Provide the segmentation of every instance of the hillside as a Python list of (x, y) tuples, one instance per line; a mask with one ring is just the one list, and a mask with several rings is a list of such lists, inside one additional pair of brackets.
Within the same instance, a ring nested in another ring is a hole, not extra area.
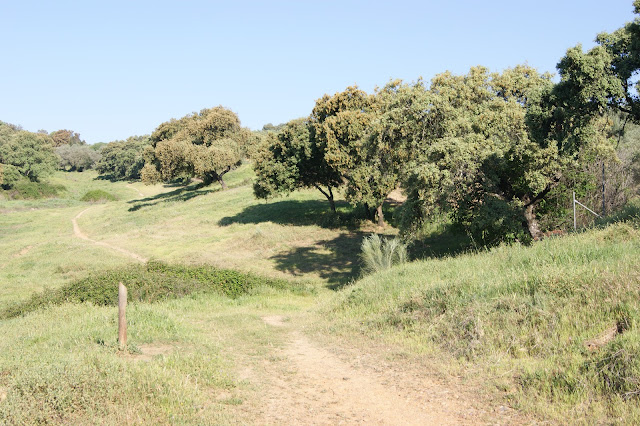
[[(99, 181), (94, 173), (57, 173), (51, 181), (68, 189), (58, 198), (33, 201), (0, 201), (2, 233), (0, 237), (0, 311), (26, 301), (44, 289), (65, 291), (121, 278), (149, 288), (178, 285), (184, 298), (143, 298), (129, 308), (129, 349), (120, 352), (116, 340), (117, 309), (90, 298), (81, 303), (63, 303), (74, 298), (64, 292), (55, 303), (0, 322), (0, 421), (8, 423), (200, 424), (207, 423), (298, 424), (312, 418), (321, 423), (524, 423), (541, 420), (603, 423), (615, 419), (632, 424), (640, 418), (636, 396), (640, 366), (637, 361), (639, 305), (637, 260), (640, 248), (640, 234), (634, 221), (524, 246), (501, 246), (491, 250), (423, 260), (361, 278), (359, 252), (362, 237), (375, 228), (354, 219), (346, 203), (338, 201), (339, 216), (328, 212), (326, 200), (314, 191), (299, 191), (286, 198), (256, 202), (251, 193), (251, 169), (246, 165), (228, 175), (229, 190)], [(217, 266), (264, 279), (233, 296), (208, 291), (196, 281)], [(86, 192), (99, 190), (112, 194), (117, 201), (80, 202)], [(152, 275), (158, 267), (164, 275)]]
[(331, 320), (324, 323), (326, 333), (344, 336), (361, 335), (399, 346), (411, 353), (440, 364), (443, 369), (466, 377), (473, 382), (481, 376), (489, 389), (500, 389), (515, 408), (563, 423), (569, 418), (579, 422), (608, 423), (613, 418), (636, 424), (640, 419), (640, 408), (637, 402), (640, 379), (640, 363), (637, 356), (640, 345), (640, 295), (638, 261), (640, 257), (640, 234), (635, 223), (618, 223), (605, 228), (561, 238), (547, 239), (530, 247), (504, 246), (484, 252), (464, 254), (456, 257), (416, 262), (365, 278), (341, 292), (322, 309), (322, 316)]

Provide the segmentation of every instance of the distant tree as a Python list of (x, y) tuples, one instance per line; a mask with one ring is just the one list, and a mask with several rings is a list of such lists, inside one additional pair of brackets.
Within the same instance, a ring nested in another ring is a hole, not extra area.
[(80, 134), (70, 130), (62, 129), (64, 130), (58, 130), (51, 133), (50, 136), (52, 140), (52, 146), (57, 147), (64, 145), (83, 145), (87, 143), (80, 138)]
[(84, 170), (92, 168), (101, 157), (101, 155), (90, 147), (86, 145), (81, 145), (76, 144), (72, 145), (62, 145), (55, 148), (55, 152), (60, 158), (59, 165), (61, 169), (65, 170), (82, 172)]
[(268, 198), (283, 194), (287, 194), (299, 188), (316, 188), (329, 200), (331, 211), (336, 211), (333, 189), (342, 184), (341, 174), (325, 161), (324, 152), (315, 144), (315, 140), (312, 135), (313, 131), (308, 119), (302, 118), (287, 122), (276, 134), (269, 133), (256, 153), (254, 160), (254, 167), (257, 177), (254, 187), (254, 194), (259, 198)]
[(287, 123), (283, 123), (276, 125), (271, 124), (273, 123), (268, 123), (263, 126), (262, 131), (269, 132), (277, 132), (281, 130), (286, 124)]
[(53, 151), (50, 136), (25, 131), (9, 132), (4, 131), (0, 130), (0, 163), (12, 166), (23, 176), (32, 181), (38, 181), (55, 171), (57, 164), (57, 158)]
[(220, 106), (186, 116), (179, 120), (172, 120), (161, 124), (151, 136), (152, 148), (146, 151), (145, 165), (141, 173), (143, 180), (147, 182), (169, 181), (178, 178), (199, 177), (206, 186), (217, 180), (225, 190), (227, 186), (222, 176), (242, 163), (250, 135), (250, 130), (241, 127), (237, 114)]
[(103, 176), (114, 181), (121, 180), (139, 180), (141, 177), (141, 171), (144, 166), (144, 153), (146, 148), (151, 146), (149, 135), (143, 136), (133, 136), (123, 141), (116, 141), (105, 144), (103, 148), (99, 151), (101, 156), (95, 167), (98, 172)]
[(105, 142), (99, 142), (89, 145), (90, 148), (97, 152), (99, 152), (108, 144)]

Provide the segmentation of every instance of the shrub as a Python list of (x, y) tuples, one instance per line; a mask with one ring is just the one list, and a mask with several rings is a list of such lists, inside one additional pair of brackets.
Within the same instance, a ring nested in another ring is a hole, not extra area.
[(12, 305), (0, 312), (0, 319), (10, 318), (22, 315), (48, 305), (58, 305), (64, 303), (79, 303), (88, 302), (102, 306), (108, 305), (117, 306), (118, 283), (122, 282), (128, 288), (128, 297), (129, 301), (154, 302), (182, 297), (193, 294), (216, 293), (235, 298), (257, 287), (266, 286), (282, 289), (292, 287), (286, 280), (261, 277), (253, 274), (205, 266), (170, 265), (153, 261), (143, 265), (135, 265), (93, 274), (85, 278), (73, 282), (55, 290), (48, 290), (33, 295), (29, 300)]
[(91, 190), (86, 193), (79, 201), (93, 202), (115, 201), (116, 197), (108, 192), (101, 190)]
[(361, 247), (361, 258), (364, 264), (363, 270), (367, 273), (371, 273), (390, 268), (395, 265), (407, 263), (407, 245), (397, 238), (389, 239), (380, 238), (376, 233), (370, 236), (364, 238)]
[(55, 185), (43, 182), (33, 182), (26, 180), (21, 180), (15, 183), (9, 191), (7, 191), (10, 199), (31, 199), (48, 198), (57, 196), (58, 194), (66, 189), (63, 185)]

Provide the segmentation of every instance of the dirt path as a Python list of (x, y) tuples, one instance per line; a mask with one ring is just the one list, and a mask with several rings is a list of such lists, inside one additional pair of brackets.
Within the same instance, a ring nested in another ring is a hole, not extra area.
[(122, 248), (113, 245), (105, 242), (93, 240), (83, 233), (78, 224), (77, 221), (83, 214), (93, 207), (89, 207), (76, 215), (72, 220), (74, 235), (82, 239), (90, 242), (94, 244), (99, 246), (104, 247), (117, 251), (142, 263), (146, 263), (148, 259), (142, 256)]
[[(253, 424), (276, 424), (281, 425), (306, 424), (352, 424), (407, 425), (501, 423), (512, 423), (499, 412), (500, 419), (476, 407), (476, 401), (424, 373), (409, 369), (399, 369), (377, 356), (364, 354), (356, 350), (349, 351), (344, 348), (326, 348), (311, 340), (280, 316), (269, 316), (262, 319), (269, 326), (281, 328), (286, 335), (286, 343), (284, 347), (252, 367), (247, 367), (242, 374), (248, 383), (259, 383), (261, 396), (258, 404), (251, 407), (243, 406), (244, 413)], [(493, 419), (488, 422), (487, 415)]]
[(126, 186), (133, 190), (137, 192), (137, 194), (141, 197), (145, 197), (145, 193), (144, 195), (139, 189), (135, 187), (130, 183), (126, 185)]

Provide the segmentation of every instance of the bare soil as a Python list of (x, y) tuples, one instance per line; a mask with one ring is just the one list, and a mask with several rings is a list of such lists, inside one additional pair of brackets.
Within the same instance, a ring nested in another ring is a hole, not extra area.
[(140, 255), (120, 247), (110, 244), (106, 242), (94, 240), (89, 237), (84, 233), (82, 231), (77, 222), (78, 219), (86, 212), (91, 209), (91, 206), (76, 215), (72, 220), (73, 228), (75, 236), (84, 240), (92, 243), (99, 246), (108, 248), (119, 252), (142, 263), (146, 263), (148, 259)]
[(257, 358), (251, 363), (246, 363), (240, 372), (241, 379), (256, 388), (256, 395), (241, 405), (241, 416), (252, 424), (296, 425), (301, 424), (325, 425), (344, 424), (406, 425), (445, 424), (513, 424), (522, 422), (513, 411), (505, 407), (489, 409), (459, 384), (443, 382), (427, 371), (422, 371), (409, 363), (396, 363), (386, 360), (383, 354), (367, 353), (359, 349), (342, 346), (324, 346), (304, 334), (296, 325), (283, 316), (268, 316), (261, 318), (268, 326), (281, 328), (286, 337), (284, 346), (275, 349), (270, 355)]

